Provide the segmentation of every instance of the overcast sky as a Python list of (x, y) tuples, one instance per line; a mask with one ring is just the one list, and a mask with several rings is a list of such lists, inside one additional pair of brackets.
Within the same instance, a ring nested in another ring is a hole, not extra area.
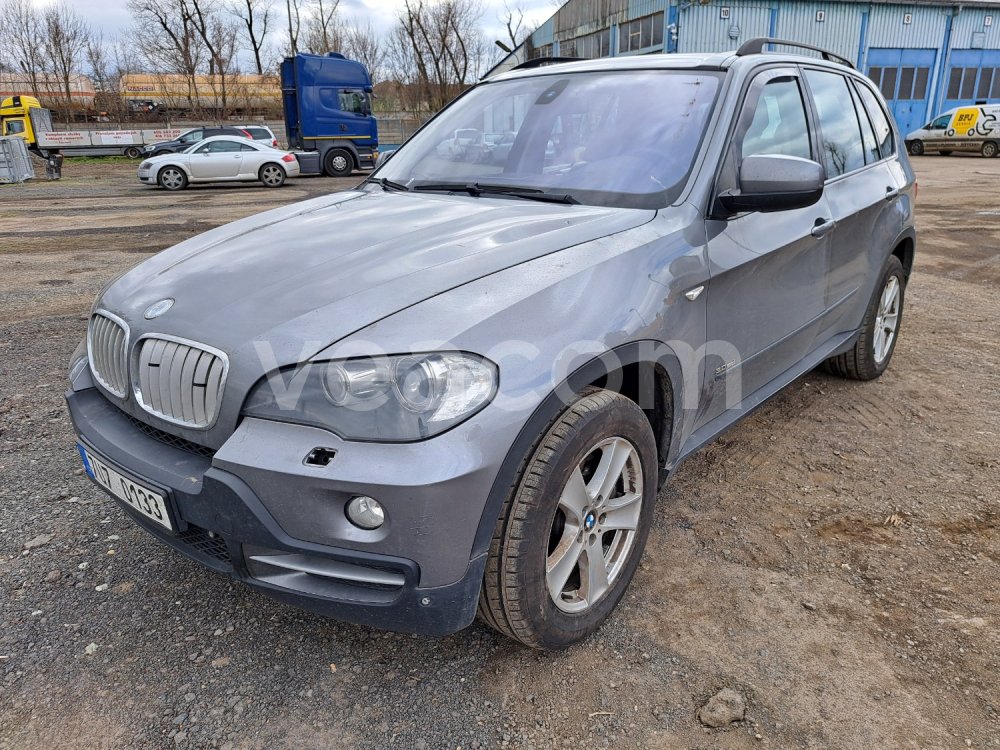
[[(107, 38), (127, 28), (130, 22), (125, 0), (64, 0), (85, 18), (94, 30), (102, 31)], [(364, 22), (369, 19), (376, 29), (386, 30), (393, 24), (398, 8), (402, 6), (404, 0), (341, 0), (340, 11), (344, 18)], [(505, 37), (503, 23), (499, 20), (504, 13), (504, 0), (481, 0), (484, 8), (482, 23), (491, 40)], [(526, 10), (526, 22), (535, 27), (553, 14), (559, 5), (555, 0), (510, 0), (511, 7), (518, 4)], [(284, 0), (275, 0), (275, 11), (281, 12), (281, 22), (284, 23)], [(44, 6), (56, 0), (32, 0), (38, 6)]]

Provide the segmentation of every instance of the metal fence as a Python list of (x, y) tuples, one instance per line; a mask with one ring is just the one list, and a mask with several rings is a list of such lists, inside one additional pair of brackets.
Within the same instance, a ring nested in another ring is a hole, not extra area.
[(35, 177), (33, 165), (24, 140), (15, 136), (0, 137), (0, 183), (19, 183)]

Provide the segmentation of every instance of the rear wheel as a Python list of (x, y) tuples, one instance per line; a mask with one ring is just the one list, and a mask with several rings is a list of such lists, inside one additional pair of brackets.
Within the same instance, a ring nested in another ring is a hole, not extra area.
[(981, 152), (982, 156), (988, 158), (992, 158), (996, 156), (998, 152), (998, 147), (997, 143), (990, 141), (982, 143)]
[(134, 146), (129, 146), (124, 151), (124, 155), (128, 158), (132, 159), (136, 159), (141, 156), (141, 152), (139, 148)]
[(894, 254), (886, 261), (880, 283), (877, 287), (866, 312), (859, 338), (852, 349), (825, 361), (826, 369), (834, 375), (857, 380), (872, 380), (879, 377), (887, 368), (893, 354), (901, 324), (906, 280), (900, 260)]
[(924, 151), (924, 146), (922, 141), (916, 140), (909, 143), (908, 146), (909, 153), (916, 156), (923, 155)]
[(556, 418), (523, 468), (518, 482), (512, 489), (496, 526), (489, 553), (480, 601), (480, 618), (502, 633), (535, 648), (563, 648), (580, 641), (598, 629), (622, 598), (639, 562), (650, 529), (657, 487), (657, 455), (653, 431), (643, 411), (632, 401), (618, 393), (594, 388), (583, 393)]
[(333, 177), (344, 177), (351, 174), (354, 167), (353, 156), (347, 151), (343, 149), (332, 149), (326, 154), (324, 162), (324, 170), (327, 175)]
[(165, 166), (158, 174), (158, 182), (160, 186), (169, 191), (175, 191), (183, 189), (187, 186), (188, 182), (187, 176), (182, 169), (174, 166)]
[(275, 188), (280, 187), (284, 184), (286, 177), (285, 171), (277, 164), (270, 163), (264, 165), (260, 168), (258, 176), (260, 181), (267, 187)]

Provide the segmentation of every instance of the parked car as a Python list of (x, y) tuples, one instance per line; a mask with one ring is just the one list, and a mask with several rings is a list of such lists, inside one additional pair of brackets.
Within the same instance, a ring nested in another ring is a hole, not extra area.
[[(278, 598), (334, 617), (403, 631), (444, 634), (466, 627), (475, 618), (531, 647), (559, 648), (581, 640), (601, 625), (626, 593), (653, 525), (658, 490), (683, 460), (793, 381), (820, 365), (842, 377), (870, 381), (884, 373), (899, 339), (906, 285), (914, 261), (914, 175), (883, 100), (867, 78), (838, 58), (764, 52), (777, 40), (755, 39), (734, 53), (631, 56), (516, 69), (481, 82), (441, 112), (357, 188), (246, 218), (158, 253), (110, 284), (96, 300), (86, 339), (71, 359), (68, 401), (85, 469), (150, 534), (196, 561)], [(503, 165), (466, 160), (438, 146), (486, 122), (501, 122), (517, 135)], [(851, 401), (853, 390), (826, 396)]]
[(928, 151), (936, 151), (942, 155), (950, 155), (953, 151), (978, 152), (984, 157), (991, 158), (997, 156), (1000, 149), (1000, 104), (961, 107), (950, 109), (919, 129), (907, 134), (905, 142), (909, 153), (913, 155), (921, 155)]
[(301, 166), (293, 153), (275, 149), (266, 143), (233, 136), (213, 136), (195, 144), (179, 154), (167, 154), (146, 159), (138, 166), (138, 179), (145, 184), (158, 186), (171, 191), (182, 190), (190, 184), (241, 181), (259, 181), (266, 187), (282, 187), (287, 177), (299, 176)]
[(268, 126), (256, 124), (257, 125), (241, 125), (237, 127), (246, 132), (253, 140), (266, 143), (275, 148), (279, 147), (278, 141), (273, 131)]
[(224, 135), (245, 138), (252, 138), (249, 132), (241, 128), (226, 126), (219, 127), (201, 127), (193, 128), (183, 133), (175, 139), (146, 145), (142, 150), (142, 156), (158, 156), (169, 153), (178, 153), (207, 138)]

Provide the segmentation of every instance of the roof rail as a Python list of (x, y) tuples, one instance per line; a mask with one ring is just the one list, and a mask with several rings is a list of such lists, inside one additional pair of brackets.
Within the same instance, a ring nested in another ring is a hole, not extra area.
[(523, 70), (536, 68), (556, 64), (572, 62), (577, 62), (585, 60), (587, 58), (571, 57), (540, 57), (531, 59), (512, 68), (512, 70)]
[(822, 48), (803, 43), (773, 38), (760, 37), (749, 40), (739, 47), (736, 52), (736, 56), (743, 56), (763, 53), (766, 45), (780, 45), (806, 49), (819, 53), (824, 60), (837, 62), (853, 69), (854, 65), (850, 60)]

